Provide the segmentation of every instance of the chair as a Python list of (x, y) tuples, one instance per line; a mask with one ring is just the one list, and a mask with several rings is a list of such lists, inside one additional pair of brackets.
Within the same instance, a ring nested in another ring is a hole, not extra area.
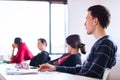
[(4, 75), (0, 74), (0, 80), (7, 80), (2, 76)]
[(107, 80), (108, 77), (110, 72), (110, 68), (106, 68), (102, 78), (102, 80)]
[(117, 62), (115, 66), (111, 68), (110, 73), (108, 79), (109, 80), (120, 80), (120, 74), (119, 76), (120, 70), (120, 60), (117, 60)]

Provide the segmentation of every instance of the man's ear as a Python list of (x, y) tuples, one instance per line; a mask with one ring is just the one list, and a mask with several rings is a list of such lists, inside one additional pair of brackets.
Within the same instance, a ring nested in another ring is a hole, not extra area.
[(47, 45), (44, 41), (43, 45), (47, 47)]
[(94, 18), (94, 25), (97, 25), (98, 23), (98, 18)]

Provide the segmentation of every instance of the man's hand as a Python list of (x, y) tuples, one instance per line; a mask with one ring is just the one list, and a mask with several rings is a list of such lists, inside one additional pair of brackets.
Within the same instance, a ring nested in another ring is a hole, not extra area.
[(45, 64), (40, 65), (40, 68), (39, 66), (38, 71), (43, 71), (41, 72), (48, 71), (55, 71), (56, 69), (57, 68), (53, 65), (47, 63)]

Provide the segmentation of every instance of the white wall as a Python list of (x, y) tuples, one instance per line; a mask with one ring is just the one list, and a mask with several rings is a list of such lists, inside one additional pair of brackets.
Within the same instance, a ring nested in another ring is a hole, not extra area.
[(84, 27), (84, 23), (86, 18), (87, 12), (87, 8), (92, 5), (96, 4), (100, 4), (104, 5), (110, 10), (111, 16), (111, 22), (109, 26), (107, 31), (113, 38), (116, 42), (119, 48), (120, 46), (120, 39), (119, 35), (120, 31), (119, 33), (120, 29), (119, 31), (120, 27), (119, 29), (120, 21), (119, 23), (120, 19), (120, 14), (119, 16), (120, 12), (119, 8), (120, 6), (120, 1), (118, 0), (68, 0), (68, 28), (69, 26), (68, 30), (68, 34), (72, 34), (75, 33), (80, 34), (82, 40), (86, 45), (87, 48), (86, 48), (88, 52), (89, 52), (92, 45), (95, 41), (94, 37), (92, 35), (90, 36), (86, 34), (86, 31)]

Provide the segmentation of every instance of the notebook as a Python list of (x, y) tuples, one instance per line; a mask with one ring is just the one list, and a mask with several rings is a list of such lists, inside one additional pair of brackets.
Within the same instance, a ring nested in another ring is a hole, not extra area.
[(10, 75), (19, 75), (32, 74), (38, 74), (38, 73), (37, 69), (6, 69), (6, 73)]

